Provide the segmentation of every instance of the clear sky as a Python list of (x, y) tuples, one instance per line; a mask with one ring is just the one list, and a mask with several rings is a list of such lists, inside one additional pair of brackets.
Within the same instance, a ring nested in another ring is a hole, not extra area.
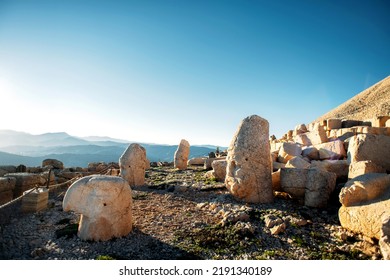
[(110, 1), (0, 0), (0, 129), (11, 129), (35, 134), (64, 131), (76, 136), (107, 136), (141, 142), (176, 144), (183, 138), (194, 144), (228, 145), (241, 120), (255, 113), (270, 122), (270, 132), (278, 137), (298, 124), (312, 121), (390, 74), (390, 2), (385, 0), (353, 1), (326, 0), (288, 1), (237, 1), (204, 1), (166, 0)]

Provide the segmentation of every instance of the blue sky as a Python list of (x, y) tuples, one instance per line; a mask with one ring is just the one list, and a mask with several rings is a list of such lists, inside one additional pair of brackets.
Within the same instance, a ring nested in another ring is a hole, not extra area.
[(140, 1), (42, 1), (0, 0), (0, 63), (1, 129), (12, 129), (35, 134), (64, 131), (77, 136), (103, 135), (141, 142), (176, 144), (183, 138), (194, 144), (211, 144), (227, 146), (242, 119), (254, 113), (270, 121), (270, 133), (279, 137), (297, 124), (310, 122), (390, 74), (390, 4), (386, 1), (308, 1)]

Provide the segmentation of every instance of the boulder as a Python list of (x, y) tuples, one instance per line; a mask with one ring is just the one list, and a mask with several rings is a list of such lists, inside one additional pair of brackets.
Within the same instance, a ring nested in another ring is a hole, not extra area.
[(349, 166), (348, 161), (346, 160), (325, 160), (321, 161), (312, 161), (311, 163), (311, 167), (309, 168), (322, 169), (329, 172), (335, 173), (338, 179), (343, 179), (343, 180), (348, 178)]
[(343, 142), (339, 140), (334, 140), (336, 141), (333, 141), (316, 145), (314, 146), (318, 149), (319, 153), (319, 157), (321, 160), (328, 159), (333, 159), (331, 160), (345, 158), (347, 155), (346, 151), (345, 151)]
[(336, 129), (340, 129), (342, 126), (342, 120), (338, 119), (327, 119), (326, 121), (326, 125), (328, 130)]
[(270, 143), (270, 152), (272, 153), (276, 152), (274, 153), (278, 153), (282, 145), (282, 143), (278, 143), (279, 142), (275, 143)]
[(364, 201), (356, 205), (352, 206), (348, 206), (342, 205), (339, 211), (339, 217), (340, 223), (342, 227), (356, 233), (362, 234), (367, 237), (372, 238), (381, 239), (381, 235), (382, 224), (384, 219), (390, 216), (390, 190), (388, 189), (384, 194), (377, 198), (369, 201)]
[(386, 260), (390, 260), (390, 217), (385, 217), (383, 221), (382, 220), (381, 236), (379, 240), (379, 244), (382, 255), (385, 261)]
[(277, 162), (278, 154), (278, 152), (271, 152), (271, 161), (273, 162)]
[(16, 179), (12, 177), (8, 177), (10, 178), (0, 178), (0, 205), (2, 205), (12, 200), (13, 198), (13, 191), (15, 187), (16, 181)]
[(225, 182), (227, 189), (237, 198), (250, 203), (269, 203), (273, 201), (270, 152), (269, 135), (269, 125), (268, 121), (256, 115), (252, 115), (244, 119), (240, 124), (232, 140), (228, 149), (227, 162), (227, 172)]
[(285, 167), (286, 164), (277, 162), (273, 162), (272, 164), (273, 172)]
[(339, 197), (340, 201), (343, 206), (352, 206), (357, 205), (368, 202), (377, 198), (380, 198), (384, 193), (390, 189), (390, 175), (377, 173), (369, 173), (354, 178), (348, 181), (345, 185), (341, 190)]
[(219, 159), (212, 161), (212, 167), (214, 171), (214, 175), (218, 182), (224, 182), (225, 181), (226, 173), (227, 162), (226, 159), (217, 160)]
[(311, 207), (322, 208), (326, 207), (331, 194), (334, 191), (336, 183), (336, 175), (337, 174), (318, 169), (310, 169), (308, 172), (307, 178), (305, 186), (305, 206)]
[(308, 133), (298, 134), (294, 136), (294, 142), (299, 144), (303, 146), (310, 146), (311, 144), (311, 142), (308, 136), (309, 132)]
[(38, 212), (43, 210), (47, 208), (48, 202), (49, 193), (49, 189), (45, 188), (38, 188), (33, 191), (29, 192), (25, 192), (23, 197), (22, 200), (21, 211), (26, 213), (27, 212)]
[(318, 125), (314, 127), (312, 131), (297, 135), (294, 139), (296, 143), (298, 143), (305, 146), (311, 146), (320, 144), (328, 142), (328, 139), (327, 134), (323, 126)]
[(319, 153), (317, 148), (312, 146), (307, 146), (302, 149), (302, 156), (305, 157), (309, 158), (311, 160), (318, 160), (319, 158)]
[(351, 138), (349, 143), (348, 154), (348, 159), (350, 163), (361, 161), (371, 160), (374, 163), (385, 168), (390, 173), (390, 136), (381, 135), (365, 134), (360, 134)]
[(310, 163), (305, 160), (300, 156), (297, 156), (292, 158), (286, 163), (285, 168), (295, 168), (306, 169), (310, 168)]
[(349, 120), (345, 119), (343, 120), (342, 121), (342, 128), (349, 128), (362, 125), (363, 123), (363, 121), (357, 120)]
[(132, 231), (132, 191), (127, 181), (120, 177), (101, 175), (93, 175), (79, 179), (70, 186), (65, 195), (63, 201), (63, 207), (64, 211), (74, 211), (81, 214), (80, 224), (78, 230), (78, 236), (83, 240), (105, 241), (115, 237), (121, 237), (126, 235)]
[(278, 170), (272, 173), (272, 181), (273, 191), (281, 191), (280, 175), (281, 171), (279, 170)]
[(375, 117), (371, 120), (371, 122), (373, 127), (379, 127), (377, 128), (386, 127), (386, 123), (390, 120), (390, 116), (377, 116)]
[(291, 195), (292, 197), (296, 199), (300, 199), (304, 198), (305, 194), (305, 187), (307, 179), (308, 171), (308, 169), (288, 168), (281, 168), (280, 177), (280, 186), (282, 191), (287, 193)]
[(281, 145), (278, 156), (278, 161), (282, 163), (288, 163), (286, 162), (294, 157), (301, 155), (302, 151), (301, 146), (295, 143), (292, 143), (286, 142)]
[(27, 171), (27, 167), (25, 165), (21, 164), (16, 167), (16, 172), (19, 173), (26, 173)]
[(306, 125), (304, 124), (301, 124), (297, 125), (294, 129), (293, 135), (297, 135), (299, 134), (306, 133), (308, 131)]
[(219, 158), (215, 158), (216, 157), (212, 158), (207, 158), (204, 163), (204, 169), (206, 170), (210, 170), (212, 169), (212, 165), (213, 161), (217, 160)]
[(188, 141), (184, 139), (182, 139), (174, 155), (174, 167), (180, 170), (185, 170), (187, 167), (187, 163), (190, 151), (190, 145)]
[(0, 168), (0, 177), (4, 176), (5, 174), (12, 173), (16, 173), (16, 166), (8, 165), (1, 165)]
[(386, 171), (383, 167), (378, 165), (370, 160), (365, 160), (367, 161), (361, 161), (353, 162), (349, 165), (349, 169), (348, 178), (354, 178), (358, 176), (370, 173), (386, 173)]
[(16, 179), (15, 184), (15, 186), (13, 194), (13, 198), (16, 198), (20, 196), (26, 191), (37, 186), (41, 186), (41, 178), (40, 174), (22, 173), (10, 173), (5, 175), (6, 178), (14, 178)]
[(128, 182), (131, 187), (137, 186), (141, 186), (145, 184), (145, 171), (147, 167), (147, 163), (146, 152), (145, 148), (138, 144), (132, 142), (124, 152), (119, 159), (120, 176)]
[(64, 165), (61, 161), (54, 159), (46, 159), (42, 161), (42, 167), (48, 167), (48, 166), (53, 168), (54, 169), (62, 169), (60, 170), (64, 169)]
[(187, 165), (189, 166), (193, 165), (197, 166), (195, 165), (199, 165), (203, 166), (205, 162), (206, 158), (207, 157), (196, 157), (198, 158), (193, 158), (188, 160)]

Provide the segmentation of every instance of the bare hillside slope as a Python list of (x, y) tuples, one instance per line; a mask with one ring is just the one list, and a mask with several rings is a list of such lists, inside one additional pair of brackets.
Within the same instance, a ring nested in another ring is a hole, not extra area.
[(360, 120), (368, 120), (372, 118), (377, 116), (381, 116), (390, 115), (390, 75), (384, 79), (358, 94), (350, 99), (329, 112), (320, 117), (316, 121), (321, 121), (326, 119), (335, 118), (343, 119)]

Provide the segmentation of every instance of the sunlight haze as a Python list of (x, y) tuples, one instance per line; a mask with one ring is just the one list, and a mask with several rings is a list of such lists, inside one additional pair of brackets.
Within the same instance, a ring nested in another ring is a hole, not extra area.
[(242, 119), (254, 113), (270, 121), (270, 133), (279, 137), (300, 123), (307, 124), (390, 74), (390, 32), (389, 5), (387, 1), (120, 1), (50, 1), (0, 0), (0, 66), (1, 128), (37, 134), (63, 131), (75, 136), (104, 136), (148, 143), (177, 144), (184, 138), (192, 144), (209, 144), (227, 146)]

